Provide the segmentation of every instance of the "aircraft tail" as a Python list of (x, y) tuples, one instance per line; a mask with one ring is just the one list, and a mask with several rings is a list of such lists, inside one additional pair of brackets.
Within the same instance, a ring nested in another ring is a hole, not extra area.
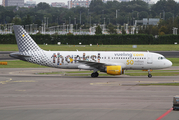
[(33, 63), (47, 66), (53, 66), (53, 64), (51, 64), (50, 60), (47, 56), (44, 50), (41, 49), (30, 36), (24, 29), (22, 26), (18, 25), (15, 25), (13, 26), (14, 30), (16, 39), (19, 51), (20, 52), (11, 53), (10, 56), (15, 58), (19, 59)]
[(13, 26), (14, 30), (16, 39), (19, 51), (20, 52), (37, 51), (40, 51), (41, 49), (30, 36), (24, 29), (22, 26), (18, 25), (15, 25)]

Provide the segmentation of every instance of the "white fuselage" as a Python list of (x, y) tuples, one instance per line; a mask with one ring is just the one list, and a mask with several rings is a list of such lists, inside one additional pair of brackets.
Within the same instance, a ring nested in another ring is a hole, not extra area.
[(141, 70), (154, 69), (161, 69), (169, 67), (172, 65), (171, 61), (167, 60), (164, 56), (156, 53), (148, 52), (133, 52), (113, 51), (108, 52), (98, 51), (96, 52), (92, 51), (44, 51), (45, 55), (46, 54), (50, 61), (49, 61), (54, 65), (50, 67), (53, 67), (69, 69), (94, 69), (90, 67), (85, 67), (86, 65), (84, 66), (80, 63), (78, 62), (79, 60), (95, 62), (102, 63), (110, 65), (120, 65), (124, 70), (129, 69)]

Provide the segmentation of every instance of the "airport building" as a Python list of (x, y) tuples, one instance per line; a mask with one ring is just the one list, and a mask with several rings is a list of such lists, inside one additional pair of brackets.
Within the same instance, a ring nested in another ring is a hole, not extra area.
[(66, 6), (64, 2), (54, 2), (50, 4), (52, 5), (50, 6), (55, 7), (66, 7)]
[(36, 5), (36, 1), (31, 1), (33, 0), (29, 1), (26, 1), (26, 4), (25, 2), (24, 7), (29, 7), (27, 8), (33, 7), (33, 9)]
[(92, 2), (88, 0), (77, 0), (71, 1), (73, 0), (69, 1), (68, 2), (68, 8), (71, 9), (69, 8), (74, 8), (78, 6), (81, 7), (87, 7), (85, 8), (89, 7), (90, 3)]
[(2, 4), (4, 7), (9, 6), (15, 6), (24, 7), (24, 0), (3, 0), (2, 3)]

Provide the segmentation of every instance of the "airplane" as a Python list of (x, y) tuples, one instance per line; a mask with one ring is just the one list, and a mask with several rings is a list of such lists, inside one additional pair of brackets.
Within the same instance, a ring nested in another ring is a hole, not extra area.
[(115, 75), (123, 75), (125, 70), (139, 70), (148, 71), (148, 77), (150, 78), (152, 77), (151, 72), (152, 70), (161, 69), (167, 68), (172, 66), (172, 62), (168, 60), (162, 55), (160, 54), (147, 51), (147, 52), (137, 52), (115, 51), (46, 51), (40, 48), (30, 36), (24, 29), (22, 26), (18, 25), (14, 25), (13, 27), (19, 51), (20, 52), (11, 53), (10, 56), (21, 60), (45, 66), (63, 69), (76, 69), (93, 70), (93, 73), (91, 75), (92, 78), (98, 77), (99, 74), (98, 71), (108, 73), (106, 74)]

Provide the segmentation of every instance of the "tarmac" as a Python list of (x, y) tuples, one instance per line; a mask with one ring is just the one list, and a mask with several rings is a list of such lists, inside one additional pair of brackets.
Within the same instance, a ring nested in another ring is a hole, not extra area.
[[(40, 72), (45, 72), (66, 71), (66, 70), (51, 68), (0, 68), (0, 120), (179, 120), (179, 116), (178, 111), (173, 111), (172, 108), (173, 100), (173, 96), (179, 95), (179, 86), (140, 86), (139, 83), (179, 83), (179, 76), (153, 76), (151, 79), (146, 76), (128, 76), (124, 75), (118, 76), (103, 76), (105, 77), (100, 76), (97, 78), (92, 78), (89, 76), (76, 76), (54, 75), (42, 75), (36, 74)], [(178, 70), (178, 67), (173, 67), (169, 69), (173, 69)]]

